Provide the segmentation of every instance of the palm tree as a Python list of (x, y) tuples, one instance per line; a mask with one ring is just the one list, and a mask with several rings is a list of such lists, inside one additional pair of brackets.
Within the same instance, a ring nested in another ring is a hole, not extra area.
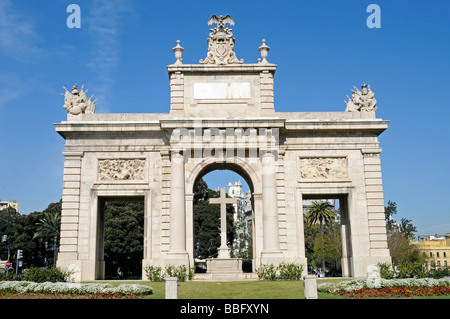
[(58, 211), (51, 211), (49, 212), (45, 212), (43, 218), (41, 218), (37, 224), (37, 232), (34, 234), (33, 239), (37, 238), (41, 239), (46, 242), (46, 248), (47, 246), (47, 239), (53, 238), (54, 243), (53, 244), (53, 266), (56, 267), (57, 245), (57, 239), (60, 231), (60, 227), (61, 215)]
[(41, 238), (45, 240), (46, 239), (52, 238), (59, 235), (61, 215), (57, 212), (46, 212), (43, 218), (39, 219), (39, 222), (37, 223), (38, 229), (37, 227), (37, 232), (35, 233), (33, 238)]
[(319, 222), (320, 228), (320, 235), (323, 235), (323, 225), (331, 222), (335, 220), (336, 214), (333, 205), (326, 201), (314, 201), (308, 208), (308, 212), (306, 218), (306, 220), (309, 226)]
[[(327, 201), (314, 201), (308, 208), (308, 212), (306, 218), (307, 225), (311, 227), (315, 223), (319, 222), (320, 232), (320, 236), (323, 236), (323, 225), (333, 222), (336, 216), (333, 205), (332, 205)], [(325, 271), (325, 259), (322, 259), (322, 270)]]

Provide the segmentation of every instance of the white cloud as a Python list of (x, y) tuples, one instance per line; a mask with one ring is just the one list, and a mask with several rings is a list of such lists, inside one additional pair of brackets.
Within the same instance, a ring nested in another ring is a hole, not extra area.
[(95, 0), (90, 3), (87, 19), (85, 19), (89, 33), (91, 36), (93, 44), (88, 65), (94, 72), (96, 76), (96, 82), (90, 91), (95, 92), (95, 97), (98, 101), (98, 105), (97, 109), (101, 112), (108, 112), (109, 106), (108, 95), (111, 93), (114, 82), (114, 72), (120, 60), (120, 36), (125, 22), (130, 17), (124, 18), (125, 15), (133, 15), (134, 13), (129, 1), (119, 0)]
[(38, 34), (35, 30), (35, 27), (30, 16), (21, 12), (19, 13), (13, 6), (11, 0), (1, 0), (0, 5), (0, 51), (18, 60), (28, 61), (33, 59), (41, 50), (38, 45), (40, 38)]
[(25, 84), (17, 75), (9, 73), (0, 73), (0, 109), (7, 106), (10, 102), (25, 92)]

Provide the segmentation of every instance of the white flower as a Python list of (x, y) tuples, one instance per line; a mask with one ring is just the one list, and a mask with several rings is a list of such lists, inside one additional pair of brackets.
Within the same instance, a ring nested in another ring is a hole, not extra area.
[(128, 294), (151, 294), (153, 290), (152, 287), (146, 285), (132, 284), (121, 284), (115, 287), (108, 283), (64, 283), (60, 282), (54, 283), (50, 282), (38, 283), (26, 281), (2, 281), (0, 284), (0, 290), (9, 291), (16, 291), (20, 293), (49, 293), (53, 294), (58, 293), (70, 294), (68, 293), (78, 294), (113, 293), (117, 293), (125, 295)]

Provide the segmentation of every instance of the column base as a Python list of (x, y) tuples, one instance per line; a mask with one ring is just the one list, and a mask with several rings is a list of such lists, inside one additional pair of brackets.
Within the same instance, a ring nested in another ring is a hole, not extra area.
[(170, 265), (177, 266), (184, 265), (188, 267), (189, 267), (189, 256), (187, 252), (168, 252), (165, 257), (164, 260), (164, 264), (165, 266)]
[(207, 269), (206, 276), (211, 280), (220, 280), (218, 281), (226, 280), (224, 281), (233, 280), (241, 280), (244, 276), (242, 268), (242, 258), (209, 258), (205, 260), (207, 264)]
[(265, 251), (261, 252), (261, 256), (260, 263), (263, 264), (272, 264), (276, 266), (280, 264), (280, 263), (284, 261), (284, 257), (283, 253), (279, 250), (274, 250), (276, 251)]
[(227, 259), (231, 258), (230, 254), (230, 250), (227, 246), (226, 248), (218, 248), (218, 257), (216, 258), (221, 259)]

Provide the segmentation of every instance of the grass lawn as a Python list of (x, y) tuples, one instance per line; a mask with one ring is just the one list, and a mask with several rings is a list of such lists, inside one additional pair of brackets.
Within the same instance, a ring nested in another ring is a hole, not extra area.
[[(224, 282), (212, 282), (193, 281), (189, 282), (178, 282), (178, 298), (181, 299), (304, 299), (303, 285), (303, 281), (246, 281)], [(140, 281), (135, 283), (150, 285), (153, 289), (153, 294), (145, 297), (148, 299), (165, 299), (165, 282), (158, 282)], [(342, 297), (324, 293), (318, 293), (318, 299), (342, 299)], [(124, 283), (124, 281), (115, 281), (111, 284), (117, 284)]]
[[(194, 281), (190, 282), (178, 282), (178, 299), (304, 299), (303, 285), (303, 281), (248, 281), (226, 282), (211, 282)], [(153, 288), (153, 294), (145, 297), (147, 299), (165, 299), (165, 282), (135, 281), (134, 283), (149, 285)], [(349, 299), (342, 296), (318, 292), (318, 299)], [(450, 296), (443, 296), (427, 297), (406, 297), (401, 299), (450, 299)], [(317, 283), (343, 281), (352, 279), (330, 278), (325, 279), (319, 279)], [(124, 283), (126, 281), (115, 281), (109, 283), (116, 284)], [(385, 299), (399, 299), (401, 298), (382, 298)]]
[[(178, 298), (181, 299), (293, 299), (304, 298), (303, 291), (303, 283), (299, 281), (273, 282), (263, 281), (225, 282), (200, 282), (195, 281), (191, 282), (180, 282), (178, 288)], [(165, 292), (165, 283), (153, 282), (147, 283), (154, 288), (153, 294), (148, 297), (151, 299), (164, 298)]]

